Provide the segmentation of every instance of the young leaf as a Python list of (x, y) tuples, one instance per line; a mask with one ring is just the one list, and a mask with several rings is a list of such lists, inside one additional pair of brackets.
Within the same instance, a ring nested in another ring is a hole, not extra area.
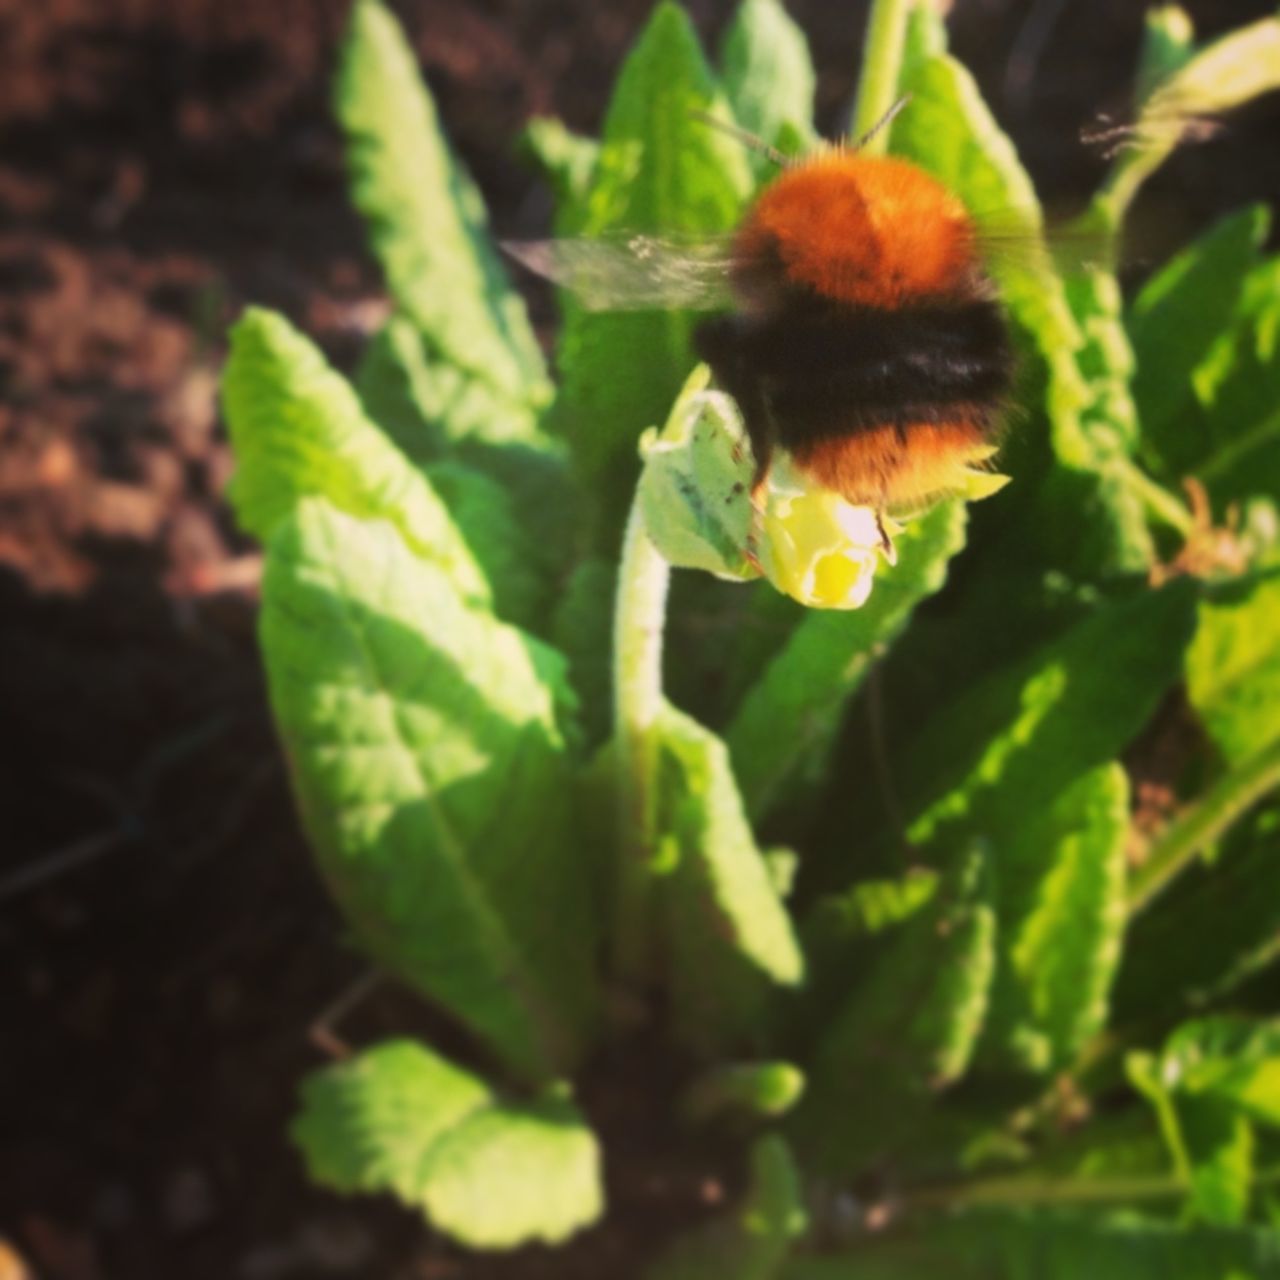
[[(577, 234), (588, 236), (617, 232), (676, 235), (726, 231), (734, 225), (751, 183), (743, 145), (694, 117), (724, 108), (688, 17), (672, 0), (662, 0), (624, 64), (606, 118), (600, 154)], [(636, 475), (638, 437), (645, 427), (662, 422), (693, 363), (688, 341), (692, 322), (688, 312), (587, 312), (567, 297), (558, 358), (565, 380), (556, 411), (588, 480), (601, 487), (601, 511), (623, 510)]]
[(674, 1246), (645, 1273), (645, 1280), (775, 1280), (795, 1240), (805, 1233), (807, 1218), (799, 1172), (783, 1139), (771, 1134), (756, 1141), (751, 1154), (751, 1181), (743, 1200), (734, 1210), (695, 1232), (677, 1240)]
[(593, 1011), (593, 906), (573, 835), (569, 768), (561, 722), (569, 696), (561, 660), (556, 653), (465, 604), (440, 569), (412, 555), (389, 523), (357, 520), (319, 499), (304, 501), (271, 540), (264, 583), (261, 633), (275, 718), (288, 753), (298, 800), (326, 881), (362, 940), (381, 962), (453, 1013), (521, 1074), (542, 1079), (575, 1058), (585, 1042)]
[(680, 1104), (681, 1113), (692, 1123), (702, 1123), (726, 1115), (733, 1117), (775, 1118), (791, 1110), (803, 1093), (805, 1082), (804, 1074), (790, 1062), (764, 1062), (733, 1063), (712, 1068), (696, 1078), (684, 1091)]
[(450, 152), (404, 33), (380, 0), (359, 0), (352, 12), (335, 91), (335, 108), (346, 134), (354, 201), (368, 222), (373, 246), (400, 307), (414, 320), (433, 354), (465, 371), (500, 400), (526, 405), (546, 395), (540, 352), (518, 294), (508, 285), (488, 238), (485, 213), (478, 192)]
[[(812, 124), (816, 77), (806, 39), (779, 0), (742, 0), (722, 40), (719, 61), (724, 89), (738, 124), (770, 145), (778, 144), (785, 128), (809, 146), (814, 140)], [(750, 160), (758, 182), (774, 175), (776, 168), (767, 156), (752, 152)]]
[(810, 1075), (811, 1086), (796, 1118), (800, 1133), (822, 1167), (836, 1173), (856, 1172), (895, 1150), (921, 1122), (935, 1094), (964, 1074), (982, 1026), (994, 969), (997, 925), (982, 857), (964, 857), (928, 905), (910, 920), (829, 1022), (818, 1043)]
[(482, 606), (492, 598), (489, 584), (446, 509), (426, 479), (365, 416), (349, 384), (327, 364), (318, 349), (277, 314), (252, 307), (232, 329), (230, 357), (223, 378), (224, 406), (238, 465), (228, 493), (241, 525), (265, 543), (301, 500), (315, 495), (356, 517), (390, 520), (415, 554), (443, 569), (462, 598)]
[[(1087, 382), (1079, 362), (1086, 357), (1097, 362), (1116, 346), (1114, 326), (1088, 349), (1061, 282), (1045, 251), (1029, 248), (1026, 252), (998, 256), (991, 264), (1003, 301), (1016, 323), (1031, 335), (1045, 364), (1048, 380), (1046, 395), (1052, 450), (1058, 464), (1040, 506), (1037, 533), (1043, 538), (1059, 527), (1071, 529), (1071, 541), (1050, 544), (1055, 561), (1087, 575), (1145, 568), (1153, 556), (1143, 510), (1127, 481), (1124, 432), (1109, 421), (1113, 405)], [(937, 176), (962, 198), (981, 226), (986, 222), (997, 236), (1017, 235), (1032, 246), (1044, 227), (1038, 199), (1009, 139), (1001, 132), (967, 70), (938, 49), (946, 46), (940, 18), (925, 5), (913, 10), (902, 88), (912, 98), (892, 124), (891, 147)], [(1100, 390), (1110, 394), (1118, 384), (1109, 376)]]
[(1228, 763), (1238, 765), (1280, 737), (1280, 572), (1258, 576), (1250, 583), (1234, 583), (1199, 603), (1196, 633), (1186, 656), (1187, 695)]
[(742, 791), (756, 819), (782, 798), (787, 781), (815, 748), (827, 743), (846, 703), (861, 684), (867, 672), (903, 628), (917, 605), (944, 584), (950, 559), (964, 544), (966, 517), (962, 502), (943, 503), (906, 528), (899, 542), (899, 563), (881, 576), (864, 607), (851, 612), (810, 611), (796, 627), (785, 644), (741, 702), (725, 734)]
[(314, 1179), (344, 1193), (390, 1191), (407, 1205), (422, 1210), (437, 1228), (472, 1248), (503, 1249), (534, 1241), (557, 1244), (598, 1218), (602, 1209), (600, 1158), (596, 1140), (571, 1102), (553, 1091), (531, 1101), (515, 1103), (500, 1099), (485, 1082), (412, 1040), (391, 1040), (364, 1051), (354, 1058), (311, 1074), (302, 1086), (302, 1109), (291, 1129)]
[(1033, 1070), (1068, 1063), (1105, 1020), (1111, 982), (1119, 959), (1125, 920), (1125, 852), (1129, 827), (1129, 787), (1124, 769), (1112, 763), (1083, 774), (1043, 811), (1030, 815), (1024, 826), (1000, 834), (998, 897), (1001, 923), (1000, 966), (988, 1023), (987, 1043)]
[(1126, 321), (1136, 360), (1133, 392), (1142, 421), (1142, 452), (1171, 480), (1195, 469), (1208, 452), (1190, 379), (1170, 372), (1197, 368), (1235, 315), (1248, 273), (1260, 261), (1258, 251), (1267, 234), (1270, 218), (1265, 206), (1255, 206), (1230, 215), (1178, 255), (1147, 282), (1128, 311)]
[(520, 149), (534, 161), (552, 188), (557, 208), (556, 230), (568, 235), (576, 229), (599, 155), (599, 144), (593, 139), (574, 134), (558, 120), (547, 116), (531, 119), (520, 138)]
[(663, 827), (675, 845), (676, 864), (662, 882), (663, 929), (669, 962), (667, 977), (677, 1029), (685, 1041), (707, 1052), (747, 1043), (763, 1034), (765, 1005), (775, 984), (794, 985), (802, 978), (803, 962), (788, 916), (772, 883), (766, 863), (754, 841), (723, 743), (709, 731), (668, 705), (658, 725), (663, 755)]

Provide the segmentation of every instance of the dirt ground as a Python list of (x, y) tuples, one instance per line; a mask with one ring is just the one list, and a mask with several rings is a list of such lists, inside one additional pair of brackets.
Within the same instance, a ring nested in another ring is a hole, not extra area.
[[(233, 527), (221, 497), (231, 466), (215, 396), (227, 322), (251, 300), (283, 309), (345, 364), (385, 313), (379, 282), (344, 194), (339, 144), (326, 107), (326, 82), (346, 0), (0, 0), (0, 723), (4, 724), (0, 928), (0, 1229), (45, 1280), (268, 1280), (320, 1276), (420, 1279), (632, 1276), (662, 1239), (712, 1210), (733, 1180), (720, 1157), (671, 1131), (641, 1052), (601, 1065), (585, 1103), (608, 1146), (611, 1217), (559, 1256), (533, 1249), (500, 1259), (466, 1258), (389, 1203), (340, 1200), (309, 1187), (283, 1134), (298, 1077), (320, 1059), (305, 1029), (363, 969), (312, 874), (272, 735), (253, 641), (257, 554)], [(556, 113), (581, 130), (596, 128), (620, 57), (649, 10), (648, 0), (456, 0), (451, 4), (399, 3), (451, 131), (508, 236), (545, 232), (549, 197), (512, 158), (509, 142), (531, 113)], [(1038, 49), (1021, 0), (956, 0), (955, 51), (973, 66), (1052, 206), (1077, 203), (1102, 169), (1079, 135), (1102, 112), (1121, 113), (1140, 28), (1141, 5), (1077, 0)], [(1152, 185), (1137, 221), (1153, 261), (1224, 209), (1280, 195), (1280, 112), (1274, 97), (1242, 114), (1218, 140), (1180, 156)], [(819, 124), (835, 132), (848, 105), (866, 4), (794, 0), (820, 65)], [(1270, 0), (1199, 0), (1189, 6), (1206, 35), (1271, 11)], [(357, 1038), (423, 1016), (393, 991), (372, 998), (350, 1028)], [(732, 8), (725, 0), (695, 0), (690, 9), (711, 40)]]

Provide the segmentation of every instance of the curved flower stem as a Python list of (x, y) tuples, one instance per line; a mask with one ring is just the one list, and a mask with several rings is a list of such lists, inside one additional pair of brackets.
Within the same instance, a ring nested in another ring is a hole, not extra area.
[[(867, 31), (855, 110), (852, 125), (852, 137), (861, 138), (876, 126), (892, 108), (898, 96), (908, 15), (915, 0), (873, 0)], [(862, 149), (869, 154), (882, 154), (887, 150), (888, 130), (881, 130), (867, 139)]]
[(1151, 848), (1147, 858), (1132, 876), (1128, 897), (1128, 910), (1131, 917), (1140, 911), (1213, 840), (1219, 837), (1239, 818), (1270, 791), (1280, 786), (1280, 744), (1279, 740), (1254, 755), (1224, 777), (1196, 804), (1173, 822)]
[(621, 979), (642, 981), (648, 965), (650, 884), (657, 837), (657, 788), (658, 745), (654, 728), (663, 703), (661, 668), (663, 633), (670, 567), (648, 538), (638, 491), (627, 524), (620, 565), (614, 620), (614, 713), (619, 833), (619, 863), (616, 875), (614, 933), (614, 968)]

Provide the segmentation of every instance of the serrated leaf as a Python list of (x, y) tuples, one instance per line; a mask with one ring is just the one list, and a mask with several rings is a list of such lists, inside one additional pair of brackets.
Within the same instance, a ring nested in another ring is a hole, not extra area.
[[(1109, 604), (1021, 662), (998, 670), (963, 693), (922, 727), (918, 746), (908, 758), (907, 796), (936, 796), (922, 805), (907, 832), (912, 841), (947, 850), (958, 839), (981, 839), (992, 852), (1002, 942), (999, 1017), (993, 1024), (1002, 1055), (1021, 1067), (1041, 1071), (1066, 1056), (1099, 1021), (1115, 964), (1123, 911), (1122, 840), (1127, 826), (1123, 782), (1109, 764), (1140, 729), (1160, 697), (1175, 680), (1191, 627), (1195, 588), (1185, 581), (1120, 603)], [(1079, 933), (1071, 926), (1074, 911), (1081, 911)]]
[(870, 669), (906, 624), (916, 606), (944, 584), (950, 559), (964, 544), (966, 517), (963, 503), (943, 503), (905, 529), (898, 543), (899, 563), (882, 574), (864, 607), (851, 612), (809, 611), (740, 703), (725, 735), (743, 793), (757, 819), (784, 796), (787, 781), (812, 750), (828, 741), (843, 709)]
[(996, 918), (990, 900), (990, 887), (981, 856), (965, 856), (929, 904), (909, 921), (827, 1024), (819, 1040), (810, 1072), (811, 1084), (797, 1118), (798, 1132), (812, 1149), (820, 1166), (833, 1173), (854, 1173), (892, 1152), (920, 1125), (936, 1092), (963, 1076), (984, 1022), (995, 964)]
[(753, 1041), (768, 1029), (761, 1022), (773, 986), (798, 984), (803, 974), (803, 961), (791, 924), (748, 825), (724, 744), (711, 732), (668, 705), (656, 725), (662, 752), (662, 828), (677, 845), (677, 865), (660, 884), (668, 981), (674, 1021), (683, 1040), (708, 1052)]
[(278, 314), (254, 308), (247, 310), (231, 333), (231, 353), (223, 377), (223, 403), (238, 465), (227, 492), (242, 526), (265, 542), (302, 499), (319, 496), (352, 516), (390, 520), (415, 554), (441, 567), (463, 598), (483, 606), (492, 598), (489, 584), (441, 500), (424, 477), (367, 418), (349, 384), (328, 365), (317, 348)]
[(1105, 1021), (1112, 978), (1118, 965), (1125, 922), (1125, 856), (1129, 825), (1129, 787), (1124, 769), (1113, 763), (1085, 773), (1040, 813), (1030, 815), (1025, 825), (1005, 833), (999, 847), (998, 899), (1002, 924), (999, 972), (988, 1022), (987, 1044), (1034, 1070), (1067, 1063)]
[[(1047, 371), (1045, 403), (1050, 425), (1050, 442), (1057, 465), (1039, 507), (1038, 537), (1047, 540), (1055, 561), (1087, 575), (1145, 568), (1153, 556), (1143, 510), (1126, 479), (1124, 448), (1108, 419), (1113, 407), (1090, 386), (1080, 367), (1086, 341), (1047, 253), (1034, 247), (1044, 228), (1037, 196), (1009, 138), (999, 129), (969, 72), (939, 49), (946, 47), (940, 17), (925, 5), (913, 10), (901, 91), (912, 97), (892, 125), (891, 148), (931, 172), (961, 197), (981, 227), (989, 224), (999, 239), (1014, 234), (1029, 246), (1022, 253), (993, 256), (990, 265), (1003, 302), (1016, 323), (1032, 336)], [(1070, 526), (1071, 541), (1047, 539), (1056, 529)]]
[(841, 1256), (795, 1260), (784, 1267), (781, 1280), (1083, 1280), (1273, 1280), (1280, 1272), (1280, 1231), (1265, 1228), (1186, 1226), (1127, 1213), (1095, 1213), (1050, 1209), (991, 1209), (929, 1219), (918, 1232), (864, 1245)]
[(1262, 575), (1247, 583), (1234, 583), (1199, 603), (1196, 632), (1185, 659), (1188, 697), (1228, 764), (1239, 765), (1280, 737), (1280, 574)]
[(554, 651), (466, 605), (441, 570), (410, 553), (391, 524), (354, 518), (315, 498), (302, 503), (271, 540), (264, 582), (261, 634), (275, 719), (289, 756), (294, 786), (322, 873), (362, 941), (382, 963), (449, 1010), (519, 1072), (540, 1079), (574, 1059), (585, 1043), (595, 998), (592, 967), (594, 911), (573, 833), (569, 768), (561, 719), (568, 719), (568, 692), (562, 661)]
[(1260, 261), (1258, 251), (1267, 234), (1270, 218), (1265, 206), (1255, 206), (1228, 216), (1169, 262), (1147, 282), (1128, 311), (1127, 325), (1137, 362), (1133, 388), (1142, 423), (1144, 454), (1171, 480), (1193, 470), (1209, 451), (1190, 382), (1181, 372), (1198, 367), (1237, 309), (1247, 274)]
[[(771, 145), (778, 145), (785, 130), (790, 132), (808, 148), (815, 141), (812, 125), (816, 75), (805, 36), (778, 0), (742, 0), (725, 32), (719, 51), (719, 64), (725, 92), (739, 126)], [(767, 156), (751, 153), (751, 163), (758, 181), (773, 176), (777, 169)]]
[[(576, 234), (590, 236), (619, 232), (675, 235), (725, 231), (734, 226), (751, 183), (743, 146), (695, 118), (695, 114), (725, 110), (689, 19), (678, 6), (666, 0), (657, 7), (622, 68), (606, 118), (600, 154)], [(623, 510), (638, 468), (637, 441), (643, 428), (665, 421), (671, 404), (694, 362), (688, 343), (693, 320), (687, 312), (588, 313), (567, 297), (558, 358), (565, 384), (555, 411), (590, 482), (601, 486), (602, 511)]]
[(795, 1240), (805, 1233), (807, 1219), (799, 1171), (785, 1142), (774, 1134), (758, 1139), (751, 1152), (751, 1181), (742, 1203), (710, 1224), (680, 1239), (645, 1273), (645, 1280), (775, 1280)]
[(412, 1040), (393, 1040), (364, 1051), (352, 1059), (313, 1073), (303, 1084), (302, 1109), (291, 1130), (314, 1179), (343, 1192), (391, 1191), (408, 1206), (422, 1210), (437, 1228), (473, 1248), (501, 1249), (533, 1241), (556, 1244), (599, 1217), (602, 1207), (599, 1149), (593, 1136), (569, 1100), (553, 1094), (529, 1102), (513, 1103), (500, 1100), (485, 1082)]
[(434, 355), (439, 355), (491, 391), (496, 400), (528, 405), (545, 395), (545, 376), (539, 351), (520, 297), (509, 287), (488, 237), (486, 216), (478, 191), (449, 150), (415, 59), (399, 25), (379, 0), (359, 0), (352, 10), (335, 88), (335, 108), (346, 135), (353, 199), (369, 225), (372, 244), (400, 307), (411, 317)]

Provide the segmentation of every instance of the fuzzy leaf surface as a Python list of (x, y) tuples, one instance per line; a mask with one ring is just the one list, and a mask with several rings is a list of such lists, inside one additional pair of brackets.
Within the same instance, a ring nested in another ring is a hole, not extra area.
[(228, 491), (240, 525), (265, 542), (302, 499), (317, 496), (356, 517), (385, 519), (393, 523), (413, 553), (441, 567), (463, 598), (483, 606), (492, 598), (489, 584), (447, 509), (427, 480), (366, 416), (349, 383), (329, 366), (318, 349), (278, 314), (254, 308), (247, 311), (231, 332), (231, 354), (223, 377), (223, 402), (238, 465)]
[(450, 150), (411, 49), (400, 26), (380, 0), (359, 0), (353, 9), (342, 52), (335, 91), (335, 107), (346, 137), (354, 201), (368, 223), (373, 247), (400, 307), (412, 318), (431, 351), (487, 388), (496, 401), (525, 406), (545, 396), (545, 375), (539, 350), (520, 297), (509, 286), (488, 236), (486, 215), (479, 193)]
[(358, 935), (379, 961), (450, 1011), (517, 1071), (542, 1079), (576, 1058), (593, 1014), (593, 911), (572, 833), (569, 762), (564, 739), (569, 697), (562, 661), (557, 653), (465, 603), (446, 574), (410, 553), (393, 526), (381, 521), (361, 521), (313, 498), (280, 526), (268, 549), (261, 627), (273, 712), (290, 761), (294, 787), (323, 875)]
[(422, 1210), (438, 1229), (472, 1248), (502, 1249), (536, 1241), (555, 1245), (598, 1218), (602, 1210), (600, 1154), (594, 1137), (571, 1102), (554, 1094), (522, 1103), (505, 1102), (483, 1081), (413, 1040), (391, 1040), (364, 1051), (354, 1058), (310, 1074), (302, 1088), (302, 1109), (291, 1130), (315, 1180), (342, 1192), (392, 1192), (406, 1205)]

